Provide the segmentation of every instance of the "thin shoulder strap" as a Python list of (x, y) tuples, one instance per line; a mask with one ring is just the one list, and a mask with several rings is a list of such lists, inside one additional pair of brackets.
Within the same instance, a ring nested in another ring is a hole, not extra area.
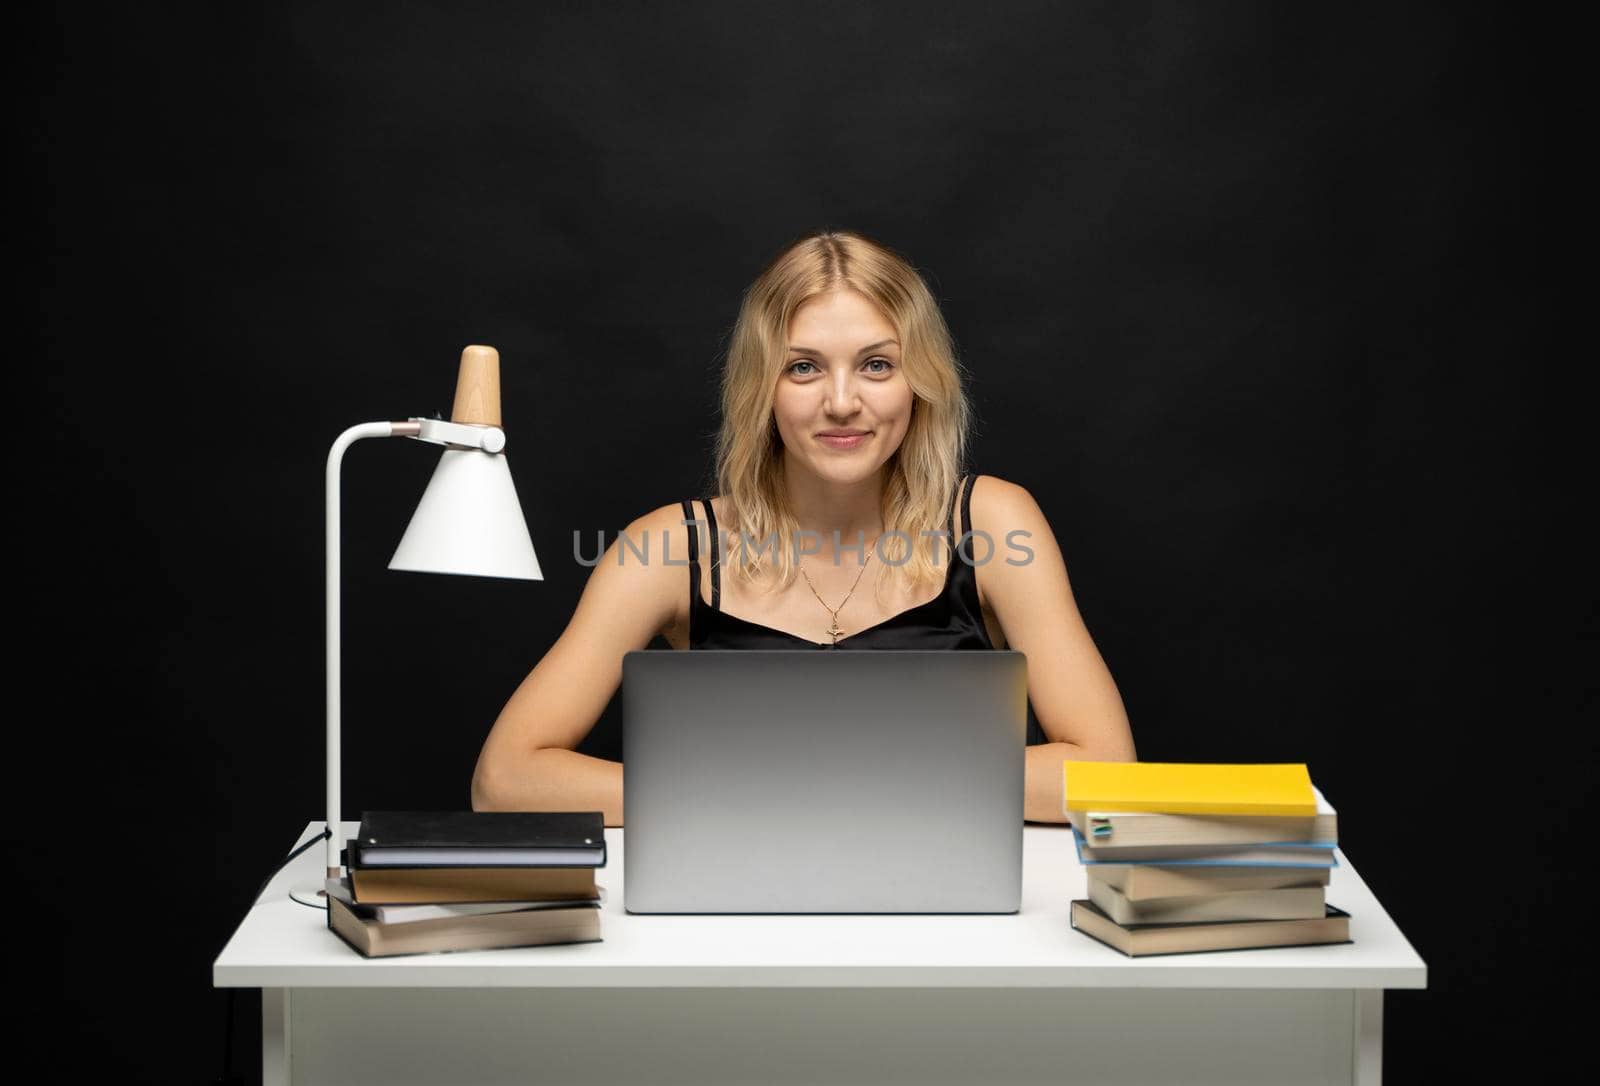
[(712, 590), (712, 609), (720, 609), (720, 548), (717, 523), (711, 501), (707, 499), (701, 499), (706, 509), (710, 544), (709, 556)]
[(688, 527), (688, 555), (691, 562), (697, 567), (698, 563), (698, 545), (697, 534), (693, 522), (695, 518), (689, 499), (683, 499), (680, 504), (683, 512), (683, 519)]
[[(970, 505), (973, 476), (969, 474), (962, 478), (961, 523), (963, 541), (970, 540), (972, 532), (971, 515)], [(970, 563), (973, 552), (969, 542), (961, 552)], [(955, 527), (952, 522), (952, 534)]]
[(961, 476), (951, 492), (947, 506), (946, 520), (947, 528), (951, 537), (951, 543), (952, 549), (956, 543), (955, 532), (955, 511), (956, 501), (967, 476)]
[(683, 522), (687, 528), (689, 569), (690, 575), (691, 603), (700, 602), (700, 574), (698, 554), (698, 534), (696, 527), (694, 514), (689, 500), (685, 499), (680, 502), (683, 515)]
[[(688, 531), (688, 546), (692, 599), (697, 602), (701, 601), (698, 535), (699, 522), (696, 517), (690, 499), (683, 499), (681, 503), (683, 519)], [(720, 610), (720, 584), (716, 521), (710, 503), (701, 499), (696, 499), (704, 502), (707, 513), (707, 520), (711, 538), (710, 561), (712, 592), (712, 607)]]
[(958, 478), (957, 482), (952, 489), (948, 500), (945, 521), (950, 534), (952, 546), (954, 545), (955, 515), (956, 502), (962, 486), (965, 476)]

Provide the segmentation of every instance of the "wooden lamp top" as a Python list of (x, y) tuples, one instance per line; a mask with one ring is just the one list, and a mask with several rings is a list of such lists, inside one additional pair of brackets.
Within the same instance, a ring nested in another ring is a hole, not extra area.
[(462, 352), (451, 421), (456, 423), (502, 427), (498, 351), (493, 347), (481, 345), (469, 345)]

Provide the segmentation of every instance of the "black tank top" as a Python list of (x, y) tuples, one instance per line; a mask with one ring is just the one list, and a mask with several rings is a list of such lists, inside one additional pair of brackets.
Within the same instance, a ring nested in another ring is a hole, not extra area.
[[(947, 528), (953, 540), (956, 493), (962, 494), (963, 537), (957, 543), (958, 555), (949, 557), (943, 592), (930, 601), (898, 613), (859, 632), (840, 638), (836, 645), (830, 641), (816, 641), (728, 614), (720, 609), (720, 551), (716, 545), (717, 525), (710, 501), (701, 498), (712, 545), (709, 555), (712, 601), (709, 605), (702, 599), (698, 550), (698, 525), (688, 524), (690, 587), (689, 649), (797, 649), (808, 648), (850, 650), (994, 650), (982, 616), (972, 555), (969, 475), (960, 480), (948, 503)], [(688, 499), (681, 502), (687, 522), (697, 519)], [(948, 547), (939, 552), (948, 556)]]

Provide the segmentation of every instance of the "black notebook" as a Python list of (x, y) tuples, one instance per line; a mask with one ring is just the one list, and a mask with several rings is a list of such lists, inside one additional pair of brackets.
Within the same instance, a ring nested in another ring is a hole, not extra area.
[(603, 867), (606, 861), (603, 813), (598, 812), (363, 811), (359, 834), (349, 842), (346, 852), (354, 867), (473, 867), (506, 866)]

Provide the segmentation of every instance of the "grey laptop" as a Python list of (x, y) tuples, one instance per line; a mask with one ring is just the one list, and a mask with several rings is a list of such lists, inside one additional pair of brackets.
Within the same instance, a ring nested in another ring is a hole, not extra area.
[(639, 650), (623, 656), (624, 784), (624, 906), (630, 913), (1012, 913), (1020, 908), (1027, 698), (1026, 659), (1019, 651)]

